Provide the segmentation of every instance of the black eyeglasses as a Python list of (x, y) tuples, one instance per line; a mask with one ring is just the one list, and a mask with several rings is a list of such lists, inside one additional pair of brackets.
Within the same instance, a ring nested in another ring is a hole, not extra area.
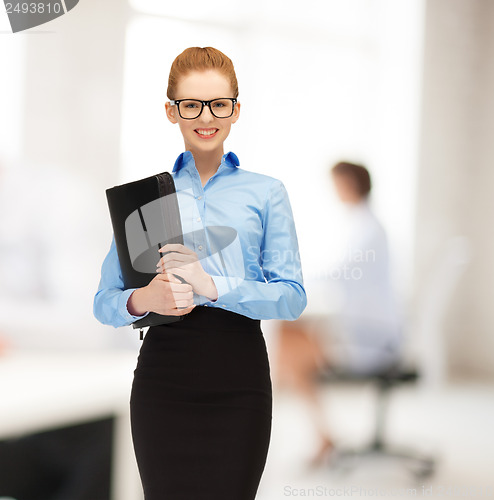
[(170, 100), (170, 105), (177, 105), (180, 117), (184, 119), (195, 119), (199, 117), (203, 110), (205, 105), (209, 107), (211, 114), (217, 118), (227, 118), (232, 116), (237, 99), (235, 98), (219, 98), (207, 101), (193, 99)]

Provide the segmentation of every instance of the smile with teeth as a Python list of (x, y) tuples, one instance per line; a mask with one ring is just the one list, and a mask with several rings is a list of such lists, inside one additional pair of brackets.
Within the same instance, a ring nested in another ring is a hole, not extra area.
[(210, 136), (215, 134), (218, 130), (219, 129), (213, 128), (211, 129), (195, 129), (195, 132), (200, 135), (203, 136)]

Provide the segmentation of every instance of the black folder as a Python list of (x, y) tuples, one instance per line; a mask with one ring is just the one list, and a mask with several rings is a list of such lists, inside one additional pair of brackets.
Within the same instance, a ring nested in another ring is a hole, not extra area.
[[(178, 202), (172, 175), (168, 171), (143, 179), (107, 189), (106, 193), (118, 256), (120, 263), (125, 289), (132, 288), (139, 288), (147, 285), (156, 275), (156, 265), (163, 254), (159, 253), (159, 248), (168, 243), (184, 243)], [(180, 320), (184, 316), (166, 316), (151, 312), (131, 325), (135, 328), (140, 328), (174, 322)]]

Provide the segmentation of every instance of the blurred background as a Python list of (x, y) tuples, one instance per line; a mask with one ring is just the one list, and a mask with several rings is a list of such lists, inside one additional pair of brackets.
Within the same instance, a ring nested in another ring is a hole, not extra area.
[[(371, 203), (388, 236), (392, 282), (405, 321), (405, 363), (420, 375), (411, 384), (392, 383), (386, 417), (385, 438), (434, 457), (434, 474), (411, 474), (402, 461), (374, 456), (348, 467), (306, 467), (315, 439), (303, 403), (290, 391), (275, 391), (272, 443), (259, 493), (260, 500), (300, 496), (340, 496), (352, 485), (352, 496), (370, 496), (372, 487), (386, 490), (387, 496), (443, 496), (494, 496), (490, 464), (494, 458), (494, 310), (492, 300), (494, 238), (489, 220), (494, 208), (490, 187), (494, 184), (494, 98), (494, 3), (484, 0), (293, 0), (226, 1), (173, 3), (155, 0), (82, 0), (71, 12), (49, 23), (21, 33), (10, 34), (6, 14), (0, 14), (0, 254), (0, 440), (0, 455), (12, 459), (12, 446), (61, 427), (111, 422), (111, 449), (102, 452), (110, 477), (109, 493), (89, 493), (90, 500), (140, 498), (127, 421), (128, 396), (139, 345), (138, 334), (130, 327), (116, 329), (99, 324), (92, 316), (92, 303), (112, 234), (104, 189), (170, 169), (183, 147), (180, 131), (166, 120), (164, 109), (169, 68), (175, 56), (189, 46), (214, 46), (233, 59), (238, 78), (241, 116), (224, 147), (238, 154), (242, 168), (281, 178), (288, 190), (296, 222), (304, 274), (308, 281), (322, 278), (336, 252), (335, 239), (345, 222), (328, 173), (331, 166), (342, 159), (366, 165), (373, 179)], [(371, 377), (351, 384), (326, 379), (318, 385), (332, 431), (342, 445), (358, 447), (371, 439), (381, 381)], [(263, 322), (272, 364), (276, 365), (277, 322)], [(329, 314), (337, 306), (308, 287), (309, 303), (327, 304)], [(89, 426), (84, 432), (87, 450), (96, 433)], [(77, 500), (73, 493), (36, 497)], [(5, 487), (0, 480), (0, 496), (15, 498)]]

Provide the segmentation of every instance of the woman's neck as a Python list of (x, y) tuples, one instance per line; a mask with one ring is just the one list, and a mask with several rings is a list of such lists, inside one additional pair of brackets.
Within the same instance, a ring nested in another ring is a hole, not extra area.
[(195, 165), (198, 172), (200, 176), (203, 187), (211, 176), (212, 177), (216, 172), (221, 162), (223, 154), (223, 149), (219, 150), (215, 150), (210, 152), (198, 152), (194, 150), (190, 150), (194, 158)]

